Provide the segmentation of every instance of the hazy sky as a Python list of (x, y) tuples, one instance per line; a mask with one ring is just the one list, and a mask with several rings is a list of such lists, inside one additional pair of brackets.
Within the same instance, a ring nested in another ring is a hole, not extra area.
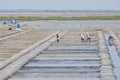
[(107, 10), (105, 9), (114, 10), (120, 10), (120, 0), (0, 0), (0, 9), (36, 9), (49, 10), (47, 9), (52, 10), (87, 10), (85, 9), (90, 10), (95, 10), (102, 9)]

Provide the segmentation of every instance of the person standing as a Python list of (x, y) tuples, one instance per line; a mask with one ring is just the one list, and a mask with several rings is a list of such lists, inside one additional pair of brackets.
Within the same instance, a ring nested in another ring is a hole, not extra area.
[(87, 40), (85, 40), (90, 42), (91, 41), (91, 37), (89, 33), (87, 31), (86, 36)]
[(80, 34), (81, 40), (82, 41), (84, 41), (84, 37), (85, 38), (83, 34)]
[(60, 35), (56, 34), (57, 42), (58, 44), (59, 40), (59, 36)]

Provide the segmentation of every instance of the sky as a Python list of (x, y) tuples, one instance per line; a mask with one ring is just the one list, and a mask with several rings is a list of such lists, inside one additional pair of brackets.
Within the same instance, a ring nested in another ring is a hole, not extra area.
[(120, 10), (120, 0), (0, 0), (0, 9), (4, 9), (2, 10), (7, 9), (34, 9), (49, 10)]

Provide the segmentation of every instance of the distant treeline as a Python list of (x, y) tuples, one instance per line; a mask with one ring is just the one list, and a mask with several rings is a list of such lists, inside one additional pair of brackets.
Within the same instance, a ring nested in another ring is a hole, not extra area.
[(60, 16), (46, 17), (40, 17), (28, 16), (24, 16), (14, 17), (10, 16), (12, 17), (0, 17), (1, 22), (3, 20), (12, 20), (10, 19), (23, 20), (33, 21), (40, 20), (120, 20), (120, 16), (85, 16), (71, 17), (64, 17)]

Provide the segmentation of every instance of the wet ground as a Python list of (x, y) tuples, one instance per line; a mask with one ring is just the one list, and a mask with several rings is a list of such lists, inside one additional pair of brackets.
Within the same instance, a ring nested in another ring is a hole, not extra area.
[[(114, 45), (112, 46), (110, 46), (108, 45), (110, 55), (111, 55), (112, 64), (109, 64), (109, 60), (108, 59), (104, 59), (105, 56), (103, 56), (103, 60), (101, 58), (99, 53), (103, 51), (103, 54), (106, 49), (106, 47), (104, 38), (102, 35), (102, 38), (98, 37), (99, 32), (100, 30), (100, 34), (104, 33), (104, 31), (115, 30), (120, 30), (120, 20), (101, 20), (103, 21), (98, 20), (94, 21), (95, 20), (81, 21), (77, 20), (79, 21), (40, 21), (28, 22), (24, 22), (25, 25), (26, 23), (26, 27), (33, 28), (33, 30), (70, 30), (74, 32), (69, 32), (61, 39), (59, 44), (55, 42), (42, 52), (38, 55), (32, 59), (28, 61), (25, 65), (23, 65), (21, 69), (17, 70), (17, 72), (10, 76), (8, 80), (40, 80), (38, 79), (47, 80), (53, 80), (53, 76), (54, 78), (54, 80), (58, 80), (62, 79), (67, 80), (103, 80), (101, 79), (107, 76), (108, 79), (105, 80), (115, 80), (111, 78), (111, 75), (112, 69), (109, 70), (108, 67), (113, 68), (113, 70), (117, 80), (119, 80), (120, 78), (120, 66), (119, 62), (120, 60), (118, 54)], [(90, 33), (93, 33), (92, 36), (93, 41), (89, 43), (84, 42), (80, 42), (79, 34), (82, 33), (86, 34), (86, 31), (90, 31)], [(111, 65), (109, 66), (106, 68), (105, 68), (107, 64)], [(107, 43), (107, 40), (108, 36), (105, 36)], [(102, 71), (102, 67), (103, 68), (103, 73)], [(110, 70), (107, 72), (105, 71)], [(76, 31), (74, 31), (74, 30), (78, 30)], [(103, 61), (103, 65), (102, 62), (102, 60)], [(108, 69), (106, 70), (104, 70), (104, 69)], [(102, 43), (102, 47), (101, 45)]]

